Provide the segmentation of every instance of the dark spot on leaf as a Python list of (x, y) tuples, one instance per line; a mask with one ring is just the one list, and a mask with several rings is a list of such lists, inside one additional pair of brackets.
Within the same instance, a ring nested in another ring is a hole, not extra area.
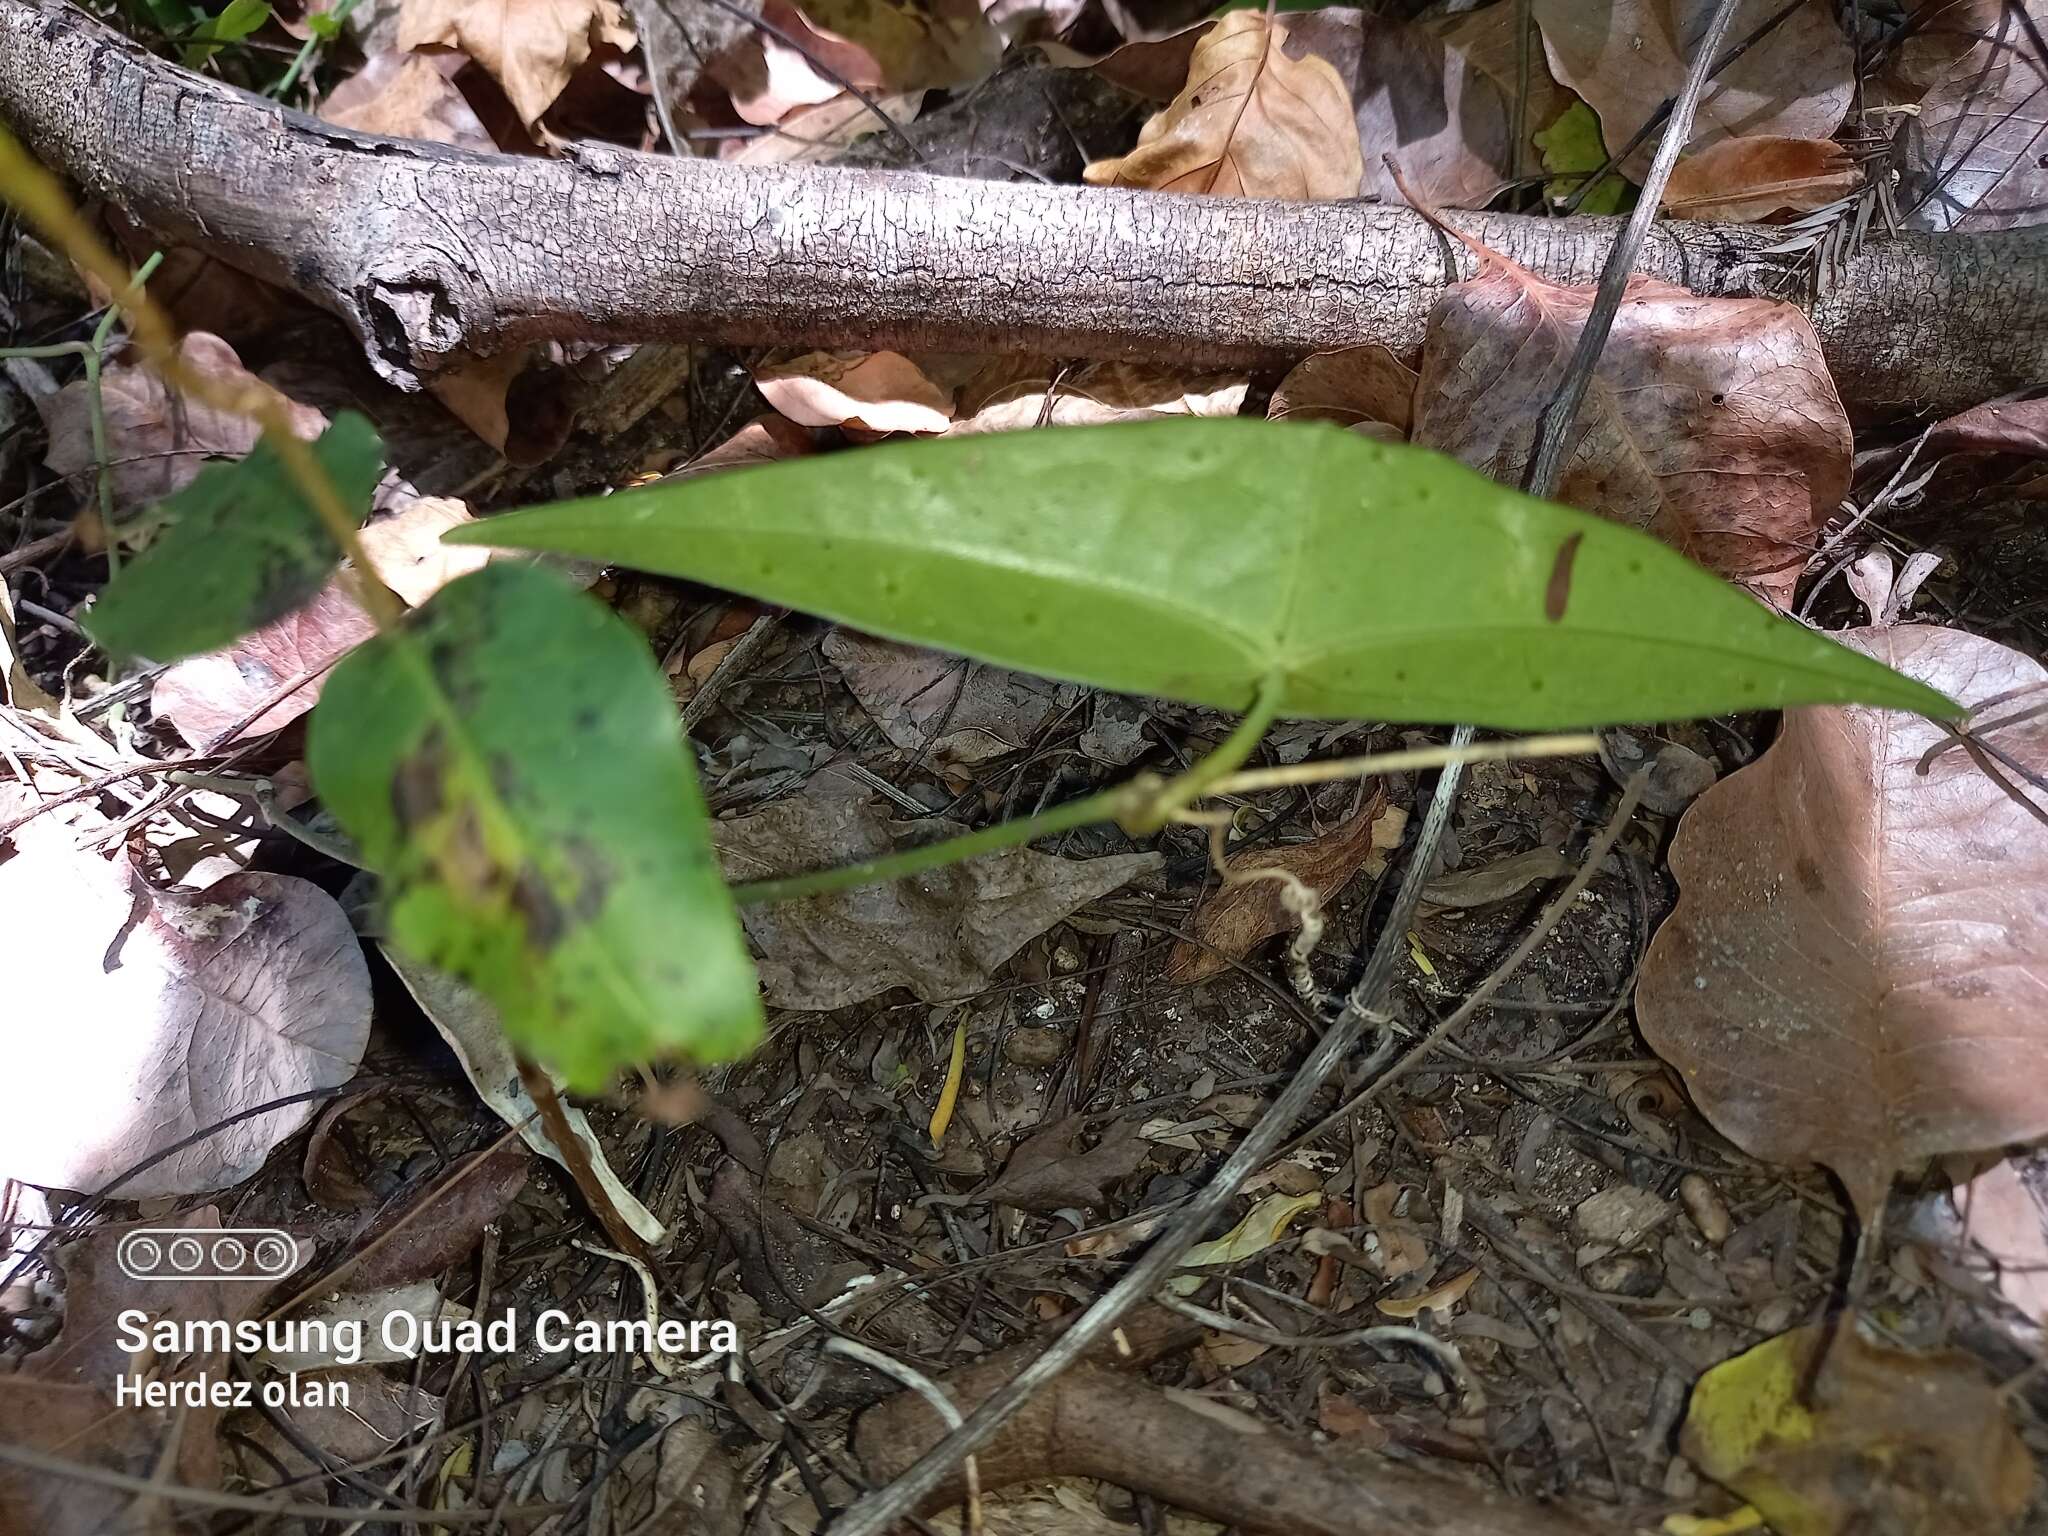
[(1559, 546), (1545, 591), (1544, 610), (1546, 619), (1554, 623), (1561, 621), (1565, 615), (1570, 594), (1573, 567), (1578, 549), (1583, 539), (1583, 532), (1572, 532)]
[(1811, 857), (1801, 856), (1795, 863), (1795, 874), (1801, 887), (1809, 893), (1820, 893), (1826, 889), (1823, 872)]
[(528, 943), (536, 950), (552, 949), (567, 930), (568, 918), (541, 872), (529, 863), (520, 869), (514, 877), (510, 894), (512, 906), (525, 921)]
[(394, 771), (391, 790), (393, 815), (400, 829), (410, 833), (439, 815), (445, 804), (446, 747), (440, 728), (434, 727), (416, 750), (400, 759)]

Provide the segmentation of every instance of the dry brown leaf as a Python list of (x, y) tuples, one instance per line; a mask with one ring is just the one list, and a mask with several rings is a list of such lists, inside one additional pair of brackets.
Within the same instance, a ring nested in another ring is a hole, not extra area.
[[(1605, 143), (1619, 150), (1682, 88), (1690, 61), (1717, 0), (1532, 0), (1553, 75), (1587, 101), (1599, 116)], [(1688, 148), (1694, 151), (1725, 138), (1759, 134), (1825, 140), (1841, 125), (1853, 95), (1853, 55), (1827, 0), (1807, 0), (1762, 35), (1709, 83), (1699, 104)], [(1783, 0), (1742, 0), (1726, 34), (1731, 40), (1747, 38), (1784, 9)], [(1638, 180), (1656, 144), (1654, 134), (1623, 166)]]
[(1756, 222), (1781, 212), (1808, 213), (1855, 193), (1863, 183), (1862, 173), (1851, 153), (1834, 141), (1767, 136), (1748, 136), (1723, 140), (1680, 160), (1668, 183), (1661, 209), (1668, 217), (1733, 222)]
[(741, 165), (807, 164), (830, 160), (848, 145), (885, 129), (884, 120), (901, 126), (917, 119), (927, 93), (919, 90), (862, 97), (844, 91), (817, 105), (797, 108), (784, 116), (774, 130), (743, 141), (722, 157)]
[(466, 356), (443, 366), (428, 382), (428, 390), (457, 419), (514, 465), (530, 466), (547, 461), (564, 445), (575, 422), (567, 373), (551, 365), (547, 349), (519, 346), (488, 356)]
[[(9, 1013), (47, 1025), (13, 1033), (8, 1072), (0, 1077), (0, 1174), (43, 1185), (92, 1193), (158, 1152), (170, 1153), (119, 1186), (120, 1199), (225, 1189), (253, 1175), (277, 1143), (306, 1123), (315, 1106), (305, 1100), (239, 1120), (234, 1117), (266, 1103), (336, 1086), (353, 1076), (367, 1039), (371, 1009), (369, 972), (350, 924), (333, 897), (304, 879), (265, 873), (231, 875), (199, 893), (148, 888), (122, 856), (116, 863), (76, 849), (66, 829), (46, 820), (17, 831), (18, 854), (0, 868), (0, 930), (9, 935)], [(203, 1130), (214, 1132), (173, 1153), (168, 1150)], [(91, 1021), (91, 1029), (57, 1026), (65, 1019)]]
[[(1989, 1255), (1996, 1267), (1995, 1286), (2014, 1308), (2038, 1325), (2048, 1321), (2048, 1208), (2013, 1159), (2002, 1159), (1954, 1194), (1970, 1238)], [(2037, 1153), (2027, 1161), (2039, 1162)]]
[(1066, 1208), (1108, 1209), (1113, 1186), (1138, 1168), (1152, 1150), (1136, 1119), (1117, 1120), (1104, 1128), (1094, 1147), (1082, 1147), (1091, 1117), (1073, 1115), (1040, 1127), (1015, 1148), (999, 1176), (974, 1198), (1047, 1215)]
[(953, 434), (1033, 429), (1041, 425), (1078, 426), (1179, 416), (1213, 417), (1237, 415), (1248, 390), (1248, 377), (1241, 374), (1197, 374), (1143, 364), (1106, 361), (1067, 367), (1043, 358), (1022, 356), (993, 359), (962, 386)]
[[(1851, 430), (1810, 321), (1796, 306), (1763, 299), (1703, 298), (1640, 275), (1632, 279), (1580, 413), (1557, 499), (1656, 535), (1697, 561), (1781, 604), (1789, 598), (1820, 530), (1849, 491)], [(1480, 274), (1449, 289), (1430, 319), (1416, 399), (1414, 442), (1449, 453), (1505, 484), (1521, 483), (1541, 415), (1557, 391), (1592, 302), (1593, 288), (1563, 288), (1481, 248)]]
[(752, 29), (712, 60), (706, 74), (729, 93), (733, 109), (745, 123), (773, 127), (802, 109), (827, 103), (846, 93), (849, 86), (869, 92), (885, 90), (883, 70), (872, 55), (856, 44), (815, 27), (798, 9), (782, 0), (772, 0), (760, 10), (765, 29)]
[(1284, 51), (1290, 28), (1255, 11), (1234, 11), (1222, 18), (1193, 46), (1185, 88), (1143, 127), (1133, 153), (1089, 164), (1084, 174), (1088, 183), (1215, 195), (1300, 199), (1333, 199), (1357, 196), (1364, 163), (1349, 96), (1335, 68), (1315, 56), (1296, 58)]
[[(1681, 899), (1651, 943), (1636, 1000), (1645, 1039), (1681, 1072), (1696, 1102), (1720, 1131), (1756, 1156), (1783, 1163), (1823, 1162), (1840, 1176), (1867, 1223), (1876, 1215), (1894, 1173), (1941, 1153), (1992, 1149), (2048, 1132), (2048, 1017), (2039, 1004), (2048, 980), (2048, 829), (1958, 748), (1926, 756), (1949, 739), (1938, 726), (1895, 711), (1822, 706), (1788, 712), (1778, 741), (1757, 761), (1708, 790), (1682, 820), (1670, 857)], [(1846, 632), (1846, 642), (1970, 705), (1981, 706), (1979, 725), (2025, 709), (2048, 682), (2048, 671), (2022, 654), (1961, 631), (1909, 626)], [(1992, 733), (2002, 753), (2032, 772), (2048, 771), (2048, 722), (2028, 719)]]
[[(114, 1402), (115, 1379), (143, 1375), (176, 1382), (226, 1379), (227, 1354), (131, 1355), (123, 1348), (117, 1322), (123, 1312), (139, 1308), (154, 1322), (233, 1324), (258, 1314), (274, 1286), (237, 1280), (135, 1280), (123, 1273), (115, 1254), (131, 1224), (102, 1225), (57, 1252), (65, 1274), (64, 1324), (56, 1340), (0, 1377), (0, 1441), (128, 1476), (163, 1480), (201, 1491), (220, 1485), (219, 1407), (153, 1408)], [(0, 1469), (0, 1530), (35, 1536), (167, 1536), (178, 1527), (174, 1505), (71, 1477), (36, 1473), (10, 1466)], [(147, 1224), (208, 1233), (220, 1229), (219, 1210), (210, 1206)]]
[(904, 751), (923, 753), (941, 765), (969, 765), (1026, 748), (1058, 711), (1071, 706), (1081, 697), (1077, 687), (962, 659), (956, 656), (875, 638), (841, 628), (826, 635), (821, 648), (892, 745)]
[(1981, 1362), (1960, 1349), (1915, 1354), (1865, 1339), (1853, 1312), (1779, 1335), (1708, 1371), (1695, 1388), (1680, 1440), (1681, 1450), (1703, 1473), (1737, 1492), (1784, 1536), (1995, 1536), (2010, 1529), (2033, 1495), (2033, 1464)]
[(1925, 448), (1930, 453), (2011, 453), (2033, 458), (2048, 458), (2048, 395), (2037, 399), (2018, 401), (1996, 401), (1980, 405), (1944, 420), (1934, 427)]
[(854, 427), (879, 432), (937, 433), (945, 431), (953, 416), (951, 395), (932, 380), (914, 361), (897, 352), (813, 352), (761, 363), (754, 370), (755, 384), (769, 404), (790, 420), (806, 427)]
[(812, 31), (859, 49), (874, 60), (878, 83), (893, 91), (958, 87), (983, 81), (1001, 62), (1004, 41), (984, 13), (980, 0), (804, 0), (803, 11)]
[(449, 66), (462, 64), (458, 56), (386, 52), (371, 56), (356, 74), (338, 84), (322, 104), (320, 116), (336, 125), (366, 133), (434, 142), (488, 151), (498, 148), (463, 95), (452, 82)]
[(1268, 419), (1319, 420), (1330, 421), (1391, 441), (1405, 441), (1411, 431), (1417, 375), (1381, 344), (1370, 344), (1313, 354), (1294, 367), (1276, 388), (1268, 408)]
[(1929, 14), (1916, 18), (1923, 41), (1949, 44), (1950, 54), (1932, 73), (1932, 84), (1905, 125), (1906, 157), (1897, 197), (1905, 226), (1916, 230), (1977, 232), (2048, 224), (2048, 114), (2042, 109), (2048, 71), (2048, 0), (1958, 0), (1924, 7)]
[(1441, 37), (1447, 49), (1468, 59), (1472, 66), (1484, 72), (1499, 88), (1505, 112), (1512, 115), (1518, 93), (1527, 93), (1523, 108), (1524, 147), (1520, 166), (1513, 165), (1511, 156), (1504, 157), (1502, 169), (1512, 176), (1525, 175), (1541, 165), (1541, 149), (1534, 137), (1552, 125), (1578, 99), (1552, 76), (1540, 38), (1531, 27), (1526, 84), (1523, 78), (1523, 55), (1520, 32), (1524, 17), (1521, 6), (1492, 4), (1464, 14), (1424, 22)]
[[(375, 626), (346, 583), (336, 577), (305, 605), (247, 634), (224, 649), (181, 660), (159, 676), (152, 688), (152, 708), (197, 749), (225, 746), (224, 734), (239, 726), (231, 740), (252, 739), (283, 728), (315, 707), (332, 664), (373, 634)], [(465, 504), (448, 498), (415, 498), (387, 517), (367, 525), (359, 537), (384, 582), (415, 608), (454, 578), (480, 567), (490, 556), (486, 549), (440, 543), (443, 531), (471, 519)], [(302, 679), (288, 694), (280, 691)]]
[(1375, 1301), (1376, 1309), (1389, 1316), (1404, 1319), (1415, 1318), (1425, 1311), (1447, 1312), (1461, 1300), (1478, 1278), (1478, 1271), (1471, 1268), (1414, 1296), (1385, 1298)]
[(442, 45), (466, 53), (497, 80), (527, 128), (536, 124), (599, 43), (629, 51), (636, 41), (615, 0), (403, 0), (397, 48), (401, 51)]
[[(167, 389), (154, 370), (137, 360), (123, 358), (106, 367), (102, 377), (102, 397), (115, 511), (168, 497), (192, 481), (209, 458), (242, 458), (252, 449), (261, 431), (253, 420), (187, 398)], [(80, 379), (38, 403), (48, 435), (47, 464), (60, 475), (83, 475), (94, 466), (89, 386)], [(295, 434), (309, 441), (318, 437), (327, 424), (321, 413), (287, 400), (245, 370), (233, 349), (216, 335), (194, 331), (178, 344), (181, 366), (224, 387), (266, 389), (287, 411)]]
[(352, 1251), (362, 1256), (339, 1277), (342, 1288), (353, 1293), (386, 1290), (435, 1279), (476, 1249), (487, 1226), (496, 1223), (525, 1187), (533, 1160), (525, 1148), (514, 1141), (479, 1155), (481, 1163), (466, 1161), (414, 1192), (413, 1197), (389, 1209), (359, 1235)]
[(1559, 851), (1539, 848), (1451, 871), (1434, 878), (1425, 888), (1422, 899), (1425, 908), (1472, 910), (1515, 897), (1534, 885), (1571, 874), (1576, 866)]
[[(1295, 876), (1327, 904), (1361, 873), (1376, 873), (1385, 865), (1385, 851), (1399, 844), (1406, 818), (1388, 806), (1384, 792), (1375, 792), (1352, 817), (1323, 835), (1308, 842), (1277, 848), (1253, 848), (1231, 856), (1225, 863), (1226, 875), (1240, 875), (1252, 869), (1278, 869)], [(1190, 937), (1176, 942), (1163, 972), (1169, 983), (1187, 985), (1217, 975), (1269, 937), (1294, 931), (1298, 924), (1284, 904), (1282, 884), (1271, 879), (1225, 886), (1197, 910), (1190, 926)]]
[[(986, 987), (993, 971), (1030, 940), (1084, 905), (1160, 864), (1158, 854), (1119, 855), (1089, 860), (1066, 860), (1026, 849), (1012, 849), (884, 884), (743, 909), (743, 921), (759, 960), (764, 996), (774, 1006), (811, 1011), (836, 1009), (903, 985), (930, 1003), (970, 995)], [(936, 817), (895, 829), (865, 801), (866, 789), (833, 776), (820, 776), (802, 793), (745, 817), (715, 825), (716, 848), (725, 877), (735, 883), (781, 876), (892, 852), (907, 832), (923, 842), (965, 830)]]

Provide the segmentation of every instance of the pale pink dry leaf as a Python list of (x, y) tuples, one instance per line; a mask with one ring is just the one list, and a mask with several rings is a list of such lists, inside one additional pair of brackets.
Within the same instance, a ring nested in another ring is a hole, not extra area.
[(771, 0), (762, 9), (762, 21), (783, 36), (753, 29), (712, 61), (706, 74), (729, 92), (734, 109), (744, 122), (761, 126), (777, 125), (803, 108), (820, 106), (846, 93), (848, 85), (870, 92), (885, 90), (885, 76), (875, 57), (859, 45), (815, 26), (798, 9), (782, 0)]
[[(1721, 1132), (1754, 1155), (1779, 1163), (1823, 1162), (1841, 1177), (1866, 1222), (1874, 1218), (1894, 1174), (1937, 1154), (1995, 1149), (2048, 1131), (2048, 829), (1958, 747), (1936, 725), (1896, 711), (1817, 706), (1788, 712), (1778, 740), (1760, 759), (1709, 789), (1683, 818), (1670, 855), (1681, 899), (1652, 942), (1637, 991), (1638, 1018), (1647, 1041), (1681, 1072), (1697, 1104)], [(2048, 671), (2024, 655), (1962, 631), (1905, 625), (1837, 638), (1979, 710), (1980, 728), (2044, 696)], [(2048, 771), (2048, 721), (2033, 719), (1994, 731), (2000, 751), (2033, 773)]]
[(1406, 441), (1412, 426), (1417, 374), (1379, 343), (1312, 354), (1292, 369), (1276, 388), (1268, 407), (1268, 419), (1329, 421), (1394, 441)]
[[(758, 960), (764, 997), (774, 1007), (829, 1012), (903, 985), (930, 1002), (974, 994), (987, 986), (992, 972), (1022, 946), (1079, 908), (1159, 866), (1158, 854), (1119, 855), (1089, 860), (1066, 860), (1027, 849), (1013, 849), (892, 882), (745, 909), (741, 917)], [(956, 823), (934, 818), (895, 828), (864, 799), (860, 787), (816, 780), (803, 793), (742, 818), (715, 824), (714, 835), (721, 871), (733, 882), (768, 878), (889, 852), (901, 845), (962, 831)]]
[[(152, 368), (126, 356), (110, 364), (102, 374), (102, 398), (115, 512), (164, 498), (192, 482), (209, 458), (241, 459), (254, 447), (261, 430), (252, 419), (193, 400), (168, 390)], [(46, 462), (59, 475), (88, 477), (94, 463), (89, 388), (81, 378), (38, 403), (49, 438)], [(310, 441), (325, 429), (325, 416), (282, 397), (243, 368), (234, 350), (216, 335), (195, 331), (182, 339), (178, 348), (181, 366), (226, 388), (262, 387), (287, 410), (295, 435)]]
[(2011, 453), (2033, 458), (2048, 458), (2048, 396), (2032, 400), (1988, 402), (1947, 418), (1935, 426), (1926, 445), (1927, 453)]
[(658, 471), (660, 479), (680, 479), (727, 469), (769, 463), (814, 452), (811, 432), (775, 413), (763, 413), (745, 424), (729, 438), (686, 462), (664, 469), (674, 458), (657, 454), (649, 463), (649, 470)]
[(371, 521), (359, 533), (363, 549), (380, 578), (409, 605), (417, 608), (452, 580), (481, 568), (491, 558), (488, 549), (443, 543), (442, 536), (449, 530), (474, 520), (465, 502), (447, 497), (416, 497), (399, 504), (390, 515)]
[(773, 130), (748, 139), (728, 142), (734, 147), (720, 157), (742, 165), (808, 164), (830, 160), (848, 145), (884, 130), (884, 119), (900, 126), (917, 120), (927, 93), (919, 90), (904, 93), (868, 94), (866, 99), (844, 91), (817, 105), (796, 108), (784, 116)]
[[(1707, 298), (1640, 276), (1632, 279), (1579, 416), (1557, 500), (1654, 534), (1697, 561), (1781, 604), (1788, 600), (1818, 535), (1849, 489), (1851, 430), (1810, 321), (1796, 306), (1763, 299)], [(1560, 287), (1488, 252), (1477, 276), (1450, 288), (1429, 319), (1412, 440), (1448, 453), (1507, 485), (1520, 483), (1542, 413), (1555, 395), (1590, 308), (1594, 289)]]
[(1173, 416), (1217, 417), (1237, 415), (1248, 390), (1249, 378), (1243, 374), (1193, 373), (1141, 364), (1104, 361), (1067, 367), (1043, 358), (1023, 356), (993, 360), (970, 377), (959, 392), (959, 417), (950, 429), (953, 435), (1031, 429), (1040, 426), (1096, 425)]
[(333, 124), (365, 133), (433, 142), (493, 152), (498, 148), (465, 97), (452, 82), (446, 64), (461, 64), (458, 56), (388, 52), (371, 56), (357, 73), (338, 84), (322, 104), (320, 115)]
[[(1682, 88), (1690, 61), (1718, 0), (1532, 0), (1553, 76), (1585, 99), (1599, 116), (1605, 142), (1618, 151)], [(1724, 138), (1761, 134), (1825, 140), (1841, 125), (1853, 97), (1853, 56), (1827, 0), (1807, 0), (1762, 36), (1709, 83), (1700, 101), (1688, 148), (1695, 151)], [(1742, 0), (1729, 26), (1729, 39), (1745, 39), (1784, 9), (1783, 0)], [(1657, 142), (1653, 134), (1623, 165), (1638, 180)]]
[(1328, 62), (1312, 55), (1296, 58), (1285, 50), (1291, 26), (1242, 9), (1225, 15), (1193, 46), (1184, 89), (1140, 130), (1137, 147), (1128, 155), (1090, 163), (1083, 175), (1089, 183), (1212, 195), (1299, 199), (1336, 199), (1356, 196), (1364, 170), (1358, 130), (1343, 80)]
[(1978, 0), (1974, 3), (1934, 5), (1927, 29), (1957, 46), (1905, 124), (1906, 154), (1897, 200), (1906, 227), (1919, 230), (1980, 232), (2048, 224), (2048, 51), (2048, 0)]
[(537, 123), (599, 43), (628, 51), (636, 41), (615, 0), (403, 0), (397, 48), (401, 52), (434, 45), (455, 48), (476, 61), (497, 80), (527, 127)]
[[(243, 1281), (132, 1279), (115, 1259), (120, 1240), (137, 1222), (99, 1226), (57, 1251), (65, 1276), (63, 1327), (55, 1341), (0, 1376), (0, 1441), (129, 1476), (167, 1477), (174, 1483), (201, 1490), (220, 1486), (219, 1407), (154, 1408), (115, 1404), (115, 1378), (146, 1372), (167, 1380), (221, 1379), (228, 1357), (205, 1352), (179, 1357), (135, 1356), (124, 1348), (116, 1325), (123, 1312), (140, 1309), (153, 1321), (234, 1323), (257, 1314), (275, 1286)], [(166, 1536), (176, 1528), (170, 1501), (139, 1500), (129, 1491), (8, 1467), (0, 1470), (0, 1530), (40, 1536), (100, 1536), (115, 1530), (127, 1536)], [(203, 1233), (221, 1228), (218, 1209), (210, 1206), (145, 1223)]]
[(2000, 1293), (2019, 1312), (2037, 1324), (2048, 1323), (2048, 1209), (2012, 1159), (2002, 1159), (1954, 1194), (1970, 1238), (1992, 1259), (1996, 1266), (1995, 1284)]
[(1834, 141), (1768, 136), (1747, 136), (1723, 140), (1680, 160), (1669, 181), (1661, 206), (1667, 217), (1744, 223), (1760, 221), (1782, 212), (1812, 212), (1853, 194), (1863, 185), (1863, 174), (1852, 154)]
[[(225, 1189), (251, 1176), (279, 1142), (306, 1122), (315, 1106), (300, 1101), (227, 1125), (236, 1115), (265, 1103), (339, 1085), (354, 1074), (367, 1038), (371, 1007), (369, 974), (354, 932), (335, 899), (303, 878), (264, 873), (231, 875), (200, 893), (151, 890), (127, 867), (74, 848), (60, 830), (33, 838), (0, 871), (0, 924), (15, 962), (8, 981), (10, 1013), (44, 1025), (14, 1032), (9, 1070), (0, 1081), (0, 1174), (58, 1188), (95, 1191), (146, 1158), (204, 1130), (215, 1131), (120, 1185), (121, 1199)], [(92, 1021), (90, 1029), (57, 1026), (64, 1019)]]
[(754, 371), (755, 384), (772, 407), (792, 421), (807, 427), (857, 427), (879, 432), (937, 433), (945, 431), (953, 416), (951, 395), (933, 382), (913, 361), (897, 352), (813, 352), (759, 364)]

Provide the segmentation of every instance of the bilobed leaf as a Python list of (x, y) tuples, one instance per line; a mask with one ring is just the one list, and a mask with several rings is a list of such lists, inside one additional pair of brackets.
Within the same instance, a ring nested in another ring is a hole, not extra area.
[[(116, 656), (144, 655), (162, 661), (213, 650), (301, 605), (320, 589), (340, 556), (316, 511), (266, 440), (238, 463), (208, 465), (190, 485), (163, 504), (172, 526), (110, 582), (93, 609), (88, 625), (97, 643)], [(361, 517), (383, 470), (380, 443), (367, 419), (343, 412), (313, 446), (313, 452), (346, 506)]]
[(730, 901), (712, 860), (708, 822), (667, 689), (645, 644), (616, 616), (537, 567), (499, 562), (450, 584), (394, 632), (367, 642), (335, 670), (312, 723), (308, 757), (320, 794), (385, 882), (391, 941), (406, 954), (469, 983), (491, 999), (512, 1042), (581, 1089), (600, 1088), (619, 1066), (667, 1055), (722, 1060), (749, 1050), (762, 1030), (761, 1004)]
[(2048, 1134), (2048, 1017), (2039, 1006), (2048, 978), (2048, 830), (2020, 799), (2019, 774), (2048, 770), (2048, 727), (2028, 713), (2048, 682), (2048, 671), (2021, 653), (1958, 630), (1908, 626), (1850, 632), (1851, 643), (1971, 705), (2016, 788), (2001, 785), (1934, 725), (1897, 714), (1839, 707), (1795, 711), (1763, 757), (1707, 790), (1682, 821), (1670, 855), (1682, 898), (1649, 947), (1636, 997), (1641, 1029), (1653, 1049), (1679, 1069), (1693, 1097), (1716, 1128), (1752, 1154), (1779, 1163), (1823, 1162), (1839, 1175), (1866, 1222), (1875, 1218), (1895, 1173), (1941, 1153), (1989, 1150)]
[(1271, 678), (1283, 713), (1307, 717), (1456, 721), (1523, 729), (1682, 717), (1803, 702), (1854, 700), (1947, 715), (1941, 696), (1764, 609), (1663, 546), (1626, 528), (1520, 495), (1437, 455), (1315, 424), (1206, 420), (1144, 423), (890, 445), (530, 509), (450, 534), (455, 541), (561, 551), (681, 576), (832, 617), (878, 634), (1108, 688), (1242, 710)]

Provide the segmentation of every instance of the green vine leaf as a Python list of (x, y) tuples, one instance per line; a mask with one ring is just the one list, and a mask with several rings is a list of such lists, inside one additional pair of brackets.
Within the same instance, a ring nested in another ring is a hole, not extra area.
[[(240, 461), (209, 464), (184, 488), (158, 505), (169, 526), (106, 586), (86, 622), (92, 637), (111, 654), (169, 661), (219, 648), (304, 604), (322, 587), (340, 556), (318, 513), (265, 439)], [(356, 413), (340, 413), (313, 446), (314, 455), (348, 508), (363, 517), (383, 469), (381, 444), (371, 423)]]
[(335, 670), (313, 716), (307, 757), (320, 795), (385, 881), (390, 940), (409, 957), (470, 983), (493, 1001), (514, 1044), (585, 1092), (604, 1088), (621, 1066), (675, 1054), (705, 1062), (739, 1057), (758, 1043), (764, 1021), (752, 964), (712, 852), (708, 818), (671, 696), (643, 640), (611, 612), (539, 567), (498, 561), (447, 586), (397, 628), (364, 644)]
[(883, 446), (533, 508), (452, 532), (454, 541), (569, 553), (683, 577), (824, 615), (878, 634), (1106, 688), (1246, 710), (1261, 679), (1277, 679), (1282, 714), (1542, 729), (1680, 718), (1804, 703), (1860, 702), (1946, 716), (1957, 711), (1941, 694), (1787, 620), (1643, 534), (1503, 488), (1442, 456), (1317, 424), (1221, 420), (1063, 429)]

